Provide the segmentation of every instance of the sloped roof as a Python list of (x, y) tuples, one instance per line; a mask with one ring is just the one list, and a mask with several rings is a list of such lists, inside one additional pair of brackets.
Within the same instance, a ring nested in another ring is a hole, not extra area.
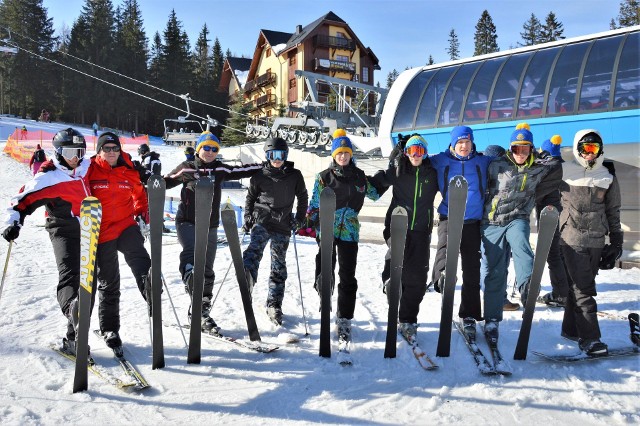
[(302, 28), (302, 31), (299, 33), (295, 33), (291, 35), (290, 39), (288, 39), (286, 48), (283, 50), (287, 50), (291, 47), (296, 45), (307, 37), (314, 29), (320, 25), (325, 21), (331, 21), (336, 22), (347, 25), (347, 23), (331, 11), (317, 19), (311, 23)]
[(262, 35), (263, 33), (266, 39), (270, 46), (275, 46), (279, 44), (286, 44), (293, 34), (284, 32), (276, 31), (271, 30), (261, 29)]
[(231, 68), (235, 71), (248, 71), (250, 68), (252, 60), (251, 58), (228, 57), (225, 59), (227, 59)]

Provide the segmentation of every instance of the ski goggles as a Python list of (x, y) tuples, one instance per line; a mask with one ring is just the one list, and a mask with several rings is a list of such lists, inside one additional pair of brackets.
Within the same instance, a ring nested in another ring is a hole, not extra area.
[(112, 152), (116, 153), (120, 152), (121, 149), (120, 146), (114, 145), (116, 146), (105, 146), (101, 147), (101, 151), (108, 153)]
[(407, 147), (406, 147), (404, 151), (406, 156), (411, 157), (423, 157), (426, 153), (426, 149), (421, 145), (412, 145)]
[(287, 157), (287, 151), (285, 150), (270, 150), (266, 152), (266, 156), (267, 160), (272, 161), (285, 161)]
[(578, 144), (578, 150), (580, 154), (590, 154), (597, 155), (600, 151), (600, 144), (595, 142), (584, 142)]
[(80, 159), (80, 158), (84, 157), (86, 150), (85, 148), (61, 147), (56, 149), (57, 153), (66, 158), (71, 159), (76, 158)]
[(513, 154), (520, 155), (527, 155), (530, 153), (531, 149), (531, 145), (527, 144), (525, 145), (511, 145), (510, 149)]
[(203, 150), (207, 152), (210, 152), (217, 153), (219, 149), (218, 148), (218, 147), (210, 145), (204, 145), (200, 148)]

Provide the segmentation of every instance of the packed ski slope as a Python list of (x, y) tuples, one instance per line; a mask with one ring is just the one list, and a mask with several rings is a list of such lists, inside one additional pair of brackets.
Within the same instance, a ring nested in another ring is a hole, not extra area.
[[(187, 365), (184, 343), (165, 290), (163, 304), (166, 368), (152, 371), (147, 310), (126, 264), (121, 261), (121, 334), (127, 355), (153, 387), (142, 392), (124, 392), (89, 374), (89, 391), (72, 395), (73, 365), (49, 349), (64, 336), (65, 322), (55, 298), (57, 271), (47, 232), (42, 228), (44, 213), (40, 209), (27, 219), (9, 259), (5, 284), (0, 303), (0, 419), (3, 425), (55, 424), (201, 424), (207, 422), (226, 424), (494, 424), (640, 424), (638, 397), (640, 370), (640, 356), (565, 364), (550, 364), (529, 353), (526, 361), (512, 360), (523, 311), (506, 312), (501, 328), (500, 348), (513, 369), (512, 377), (481, 376), (460, 335), (453, 329), (450, 358), (435, 358), (440, 309), (440, 294), (428, 292), (420, 308), (418, 338), (420, 344), (441, 368), (427, 372), (420, 367), (407, 344), (399, 339), (397, 359), (383, 359), (388, 302), (381, 290), (380, 276), (386, 245), (360, 244), (357, 278), (360, 284), (353, 328), (353, 366), (343, 367), (336, 362), (336, 339), (333, 334), (332, 359), (318, 357), (320, 321), (318, 297), (312, 286), (316, 242), (300, 236), (297, 241), (305, 311), (310, 335), (305, 336), (293, 244), (288, 253), (289, 278), (284, 302), (285, 324), (302, 339), (296, 344), (281, 344), (277, 352), (263, 354), (203, 338), (201, 365)], [(603, 271), (598, 278), (599, 309), (621, 316), (640, 310), (640, 275), (638, 269)], [(529, 349), (550, 353), (576, 353), (576, 345), (559, 337), (562, 310), (537, 306)], [(248, 337), (239, 290), (232, 270), (223, 285), (211, 314), (227, 335), (242, 338)], [(163, 271), (181, 323), (186, 323), (189, 301), (178, 274), (179, 245), (175, 237), (166, 236), (163, 245)], [(281, 333), (270, 324), (264, 311), (269, 261), (266, 251), (252, 299), (263, 341), (280, 343)], [(31, 177), (27, 168), (0, 154), (0, 205), (7, 206), (11, 196)], [(629, 328), (626, 320), (601, 319), (603, 339), (612, 348), (629, 346)], [(89, 338), (92, 353), (97, 362), (120, 374), (111, 352), (92, 332)], [(179, 149), (155, 145), (151, 148), (162, 154), (163, 170), (168, 171), (184, 157)], [(219, 284), (231, 261), (228, 248), (219, 248), (215, 268)], [(0, 239), (0, 260), (4, 266), (8, 244)], [(548, 275), (544, 272), (543, 291), (550, 290)], [(94, 312), (92, 328), (96, 327), (98, 315)], [(483, 352), (490, 353), (482, 341)]]

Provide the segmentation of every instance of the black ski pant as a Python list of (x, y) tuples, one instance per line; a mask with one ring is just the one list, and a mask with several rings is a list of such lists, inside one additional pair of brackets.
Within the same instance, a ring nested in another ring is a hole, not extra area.
[[(463, 226), (460, 247), (460, 252), (462, 275), (461, 301), (459, 309), (459, 318), (465, 318), (472, 317), (478, 321), (483, 319), (481, 312), (480, 283), (481, 242), (480, 221), (465, 222)], [(432, 276), (432, 283), (437, 283), (444, 271), (446, 266), (446, 255), (448, 231), (448, 219), (441, 219), (438, 226), (438, 241)]]
[(597, 304), (594, 297), (597, 296), (595, 278), (598, 273), (602, 248), (591, 248), (560, 245), (564, 257), (569, 287), (562, 326), (562, 330), (566, 335), (577, 337), (581, 339), (599, 339), (601, 335), (597, 315)]
[[(334, 271), (337, 259), (339, 268), (338, 271), (339, 282), (338, 287), (338, 301), (337, 318), (352, 319), (355, 309), (356, 295), (358, 287), (356, 278), (355, 278), (358, 249), (358, 242), (348, 241), (343, 241), (338, 239), (334, 239), (332, 254), (332, 269), (333, 279), (335, 282), (335, 273)], [(321, 275), (321, 249), (319, 245), (319, 249), (316, 258), (316, 267), (315, 271), (316, 283)]]
[(569, 286), (566, 272), (562, 252), (560, 248), (560, 234), (557, 227), (552, 241), (547, 259), (550, 280), (552, 288), (552, 292), (554, 296), (567, 297), (569, 290)]
[(78, 292), (80, 279), (80, 238), (79, 234), (73, 237), (49, 234), (52, 245), (58, 271), (57, 299), (62, 312), (67, 318), (67, 331), (66, 335), (69, 340), (75, 340), (75, 330), (73, 324), (69, 318), (68, 313), (69, 305), (72, 300), (78, 296)]
[[(185, 282), (186, 273), (193, 268), (194, 263), (196, 234), (195, 233), (195, 224), (190, 222), (182, 222), (176, 224), (176, 228), (178, 240), (182, 247), (180, 258), (179, 270)], [(207, 241), (205, 263), (205, 271), (203, 297), (212, 298), (213, 288), (215, 279), (214, 266), (217, 244), (218, 227), (210, 228), (207, 237)]]
[[(399, 313), (399, 322), (417, 323), (417, 318), (422, 300), (426, 291), (426, 286), (429, 268), (430, 246), (431, 235), (425, 232), (417, 231), (407, 231), (404, 250), (403, 263), (401, 282), (401, 289)], [(382, 276), (383, 282), (385, 282), (391, 277), (391, 266), (390, 251), (386, 257)]]
[(144, 246), (144, 239), (137, 225), (132, 225), (124, 230), (118, 238), (99, 244), (97, 250), (97, 270), (99, 297), (99, 320), (101, 332), (112, 331), (118, 332), (120, 327), (119, 303), (120, 299), (120, 276), (118, 252), (122, 253), (126, 262), (131, 269), (139, 289), (144, 299), (144, 283), (151, 265), (150, 257)]

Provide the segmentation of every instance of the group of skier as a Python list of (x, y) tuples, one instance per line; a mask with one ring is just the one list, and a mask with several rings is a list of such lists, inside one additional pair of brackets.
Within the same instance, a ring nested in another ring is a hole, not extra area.
[[(417, 134), (401, 138), (391, 154), (388, 168), (368, 177), (354, 162), (352, 143), (341, 128), (333, 134), (330, 167), (317, 174), (310, 200), (301, 173), (288, 158), (288, 144), (281, 138), (270, 138), (264, 143), (265, 162), (232, 166), (217, 159), (221, 146), (219, 139), (208, 131), (201, 134), (194, 149), (185, 152), (186, 159), (164, 177), (168, 188), (183, 185), (175, 221), (178, 240), (182, 247), (179, 268), (187, 293), (193, 293), (195, 241), (195, 185), (199, 178), (210, 178), (215, 182), (206, 248), (201, 326), (203, 332), (218, 333), (219, 327), (211, 316), (211, 307), (222, 182), (251, 177), (245, 206), (243, 231), (250, 235), (250, 242), (242, 256), (249, 292), (257, 281), (258, 267), (267, 244), (271, 240), (271, 260), (266, 311), (275, 324), (283, 323), (282, 304), (287, 277), (286, 254), (293, 231), (306, 236), (313, 227), (319, 244), (320, 194), (327, 187), (336, 193), (332, 262), (338, 265), (338, 300), (336, 319), (339, 340), (349, 342), (358, 286), (356, 271), (360, 225), (358, 216), (366, 197), (376, 201), (393, 185), (392, 199), (386, 216), (383, 236), (390, 248), (390, 216), (395, 207), (404, 207), (408, 215), (398, 320), (400, 333), (409, 343), (415, 342), (420, 304), (429, 285), (443, 291), (449, 220), (448, 184), (453, 175), (465, 176), (468, 188), (461, 243), (462, 293), (458, 314), (465, 334), (475, 340), (476, 323), (484, 320), (484, 332), (490, 344), (497, 345), (502, 309), (513, 309), (506, 295), (508, 265), (512, 257), (523, 306), (527, 299), (534, 255), (529, 242), (529, 218), (532, 210), (551, 205), (562, 211), (549, 259), (553, 292), (543, 300), (565, 305), (561, 335), (578, 341), (581, 349), (591, 356), (606, 355), (608, 346), (601, 342), (597, 316), (595, 277), (600, 267), (611, 268), (622, 253), (623, 234), (620, 223), (620, 190), (613, 168), (603, 166), (603, 142), (598, 130), (588, 129), (577, 132), (573, 145), (574, 161), (561, 162), (558, 135), (543, 143), (546, 150), (536, 151), (529, 126), (522, 122), (512, 133), (507, 150), (493, 157), (476, 151), (472, 129), (463, 125), (452, 129), (450, 146), (443, 152), (429, 157), (427, 140)], [(144, 299), (150, 301), (150, 260), (141, 231), (149, 221), (144, 184), (151, 174), (160, 174), (159, 158), (146, 144), (138, 148), (144, 164), (135, 166), (130, 155), (122, 151), (118, 136), (107, 131), (98, 138), (95, 157), (85, 158), (86, 144), (82, 135), (70, 128), (57, 133), (52, 141), (56, 152), (12, 200), (3, 236), (8, 242), (17, 238), (25, 217), (44, 204), (47, 211), (47, 224), (59, 271), (58, 302), (69, 323), (63, 344), (74, 350), (79, 278), (80, 234), (78, 219), (80, 203), (89, 193), (102, 201), (103, 213), (97, 256), (100, 331), (109, 347), (120, 347), (119, 324), (120, 276), (116, 252), (122, 252)], [(437, 248), (431, 283), (427, 284), (435, 193), (441, 192)], [(316, 261), (314, 285), (320, 294), (322, 280), (320, 243)], [(390, 256), (388, 252), (382, 274), (385, 292), (391, 275)], [(333, 293), (335, 277), (330, 284)]]

